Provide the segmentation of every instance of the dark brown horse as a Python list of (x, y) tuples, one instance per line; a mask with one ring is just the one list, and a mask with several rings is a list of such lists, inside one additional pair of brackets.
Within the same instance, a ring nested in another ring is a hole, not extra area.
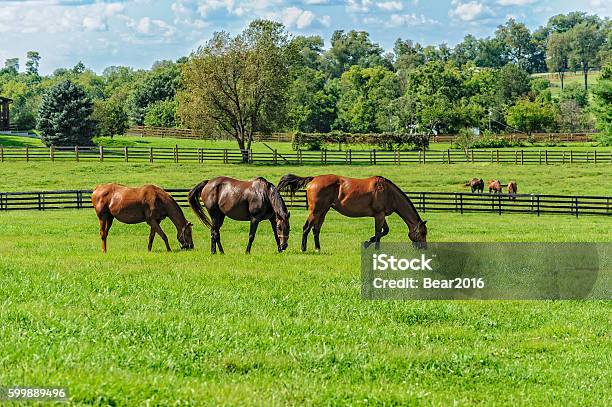
[(193, 249), (192, 230), (192, 224), (187, 221), (180, 207), (172, 197), (164, 190), (154, 185), (148, 185), (138, 188), (132, 188), (117, 184), (105, 184), (97, 187), (92, 194), (92, 203), (100, 222), (100, 234), (102, 241), (102, 249), (105, 254), (107, 247), (106, 240), (114, 218), (126, 224), (133, 224), (145, 222), (150, 226), (148, 250), (151, 251), (155, 233), (159, 234), (166, 246), (167, 252), (171, 250), (167, 237), (159, 224), (167, 217), (173, 222), (177, 230), (177, 238), (183, 249)]
[[(287, 249), (289, 236), (289, 219), (290, 215), (280, 194), (273, 184), (263, 178), (259, 177), (249, 181), (242, 181), (227, 177), (219, 177), (209, 180), (204, 180), (192, 189), (189, 193), (189, 204), (198, 217), (211, 231), (211, 253), (216, 254), (216, 245), (222, 255), (224, 253), (220, 238), (220, 230), (226, 216), (232, 219), (240, 221), (250, 221), (250, 230), (246, 253), (250, 253), (251, 248), (259, 223), (264, 220), (270, 221), (279, 252)], [(206, 208), (208, 216), (201, 204), (200, 198)]]
[(501, 194), (502, 192), (502, 186), (500, 181), (498, 180), (489, 180), (488, 183), (489, 193), (496, 192), (494, 193)]
[(508, 189), (509, 199), (514, 200), (516, 199), (516, 195), (518, 191), (517, 185), (516, 181), (510, 181), (508, 184)]
[(314, 238), (316, 251), (320, 250), (319, 234), (326, 215), (330, 208), (348, 217), (374, 217), (375, 221), (374, 235), (366, 243), (366, 247), (373, 243), (379, 248), (381, 238), (389, 233), (389, 229), (385, 217), (395, 212), (402, 218), (409, 228), (409, 237), (416, 247), (426, 248), (426, 239), (427, 231), (426, 222), (421, 219), (414, 206), (405, 193), (388, 179), (378, 176), (362, 179), (357, 179), (333, 175), (324, 175), (312, 177), (301, 177), (291, 174), (282, 177), (278, 185), (279, 190), (287, 190), (292, 193), (306, 186), (308, 205), (310, 213), (303, 227), (302, 251), (306, 251), (308, 234), (312, 229)]
[(466, 184), (466, 186), (470, 186), (471, 190), (472, 193), (477, 192), (478, 192), (482, 193), (484, 189), (484, 181), (481, 179), (476, 178), (472, 178), (470, 182)]

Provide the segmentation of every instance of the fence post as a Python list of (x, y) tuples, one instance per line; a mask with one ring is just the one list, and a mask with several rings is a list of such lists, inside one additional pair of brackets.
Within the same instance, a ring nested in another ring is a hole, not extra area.
[(127, 146), (125, 146), (124, 149), (124, 158), (125, 162), (129, 162), (129, 151)]
[(224, 153), (223, 160), (224, 164), (227, 164), (228, 162), (228, 150), (226, 149), (224, 149)]
[(447, 149), (447, 153), (448, 163), (449, 164), (453, 163), (451, 161), (451, 153), (450, 149)]
[(540, 166), (542, 163), (542, 154), (541, 150), (538, 150), (539, 162)]
[(497, 148), (496, 153), (496, 163), (499, 164), (499, 151)]
[(104, 147), (101, 145), (99, 148), (99, 159), (101, 162), (104, 161)]
[(4, 162), (4, 150), (3, 146), (0, 146), (0, 162)]
[(26, 162), (30, 161), (29, 160), (29, 148), (26, 144), (25, 150), (25, 154)]
[(594, 150), (594, 164), (597, 164), (597, 150)]
[(536, 204), (537, 216), (540, 216), (540, 197), (541, 196), (537, 195), (536, 200)]
[(150, 163), (153, 163), (154, 161), (153, 147), (150, 147), (149, 150), (149, 159)]
[(423, 192), (421, 192), (420, 195), (421, 206), (421, 210), (424, 212), (426, 212), (425, 203), (425, 193)]
[(204, 150), (203, 148), (199, 148), (199, 153), (200, 163), (204, 163)]
[(570, 150), (570, 164), (573, 164), (573, 150)]
[(37, 199), (38, 209), (40, 212), (43, 208), (42, 203), (41, 194), (39, 191), (37, 194)]
[(418, 155), (418, 163), (421, 164), (421, 160), (422, 150), (419, 150)]
[(179, 159), (178, 149), (178, 145), (175, 145), (174, 152), (174, 162), (177, 163), (178, 163)]
[(376, 165), (376, 149), (373, 149), (373, 164)]
[(352, 165), (352, 149), (349, 149), (349, 165)]
[(324, 152), (324, 159), (326, 165), (327, 163), (327, 149), (325, 149)]
[(577, 218), (579, 214), (578, 205), (578, 198), (577, 196), (574, 198), (575, 202), (575, 215)]
[(463, 193), (461, 193), (459, 194), (460, 200), (460, 213), (462, 214), (464, 213), (463, 208)]
[(50, 158), (52, 162), (54, 161), (55, 153), (55, 146), (53, 145), (51, 145), (50, 150)]
[(497, 194), (498, 196), (498, 205), (499, 215), (502, 215), (502, 196), (501, 194)]
[(423, 164), (427, 163), (426, 162), (426, 151), (424, 147), (423, 149)]
[(521, 165), (524, 165), (524, 150), (521, 150)]
[(471, 152), (471, 162), (474, 163), (474, 149), (472, 149)]
[(79, 147), (77, 146), (75, 146), (75, 159), (78, 163), (79, 159)]
[(274, 149), (273, 152), (273, 161), (274, 165), (277, 165), (277, 149)]
[(548, 150), (545, 150), (545, 162), (547, 166), (548, 164)]
[(401, 150), (398, 150), (397, 153), (397, 164), (400, 165), (401, 163)]

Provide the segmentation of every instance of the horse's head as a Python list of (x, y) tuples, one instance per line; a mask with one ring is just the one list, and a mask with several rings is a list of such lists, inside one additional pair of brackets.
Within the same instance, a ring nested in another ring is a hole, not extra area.
[(181, 245), (181, 249), (193, 249), (194, 247), (192, 235), (192, 229), (193, 223), (187, 222), (181, 229), (179, 233), (177, 234), (177, 238)]
[(427, 249), (427, 243), (426, 239), (427, 235), (427, 229), (426, 225), (427, 221), (419, 220), (415, 227), (409, 231), (409, 237), (412, 242), (414, 247), (418, 249)]
[(279, 251), (283, 251), (288, 247), (288, 243), (290, 230), (290, 226), (289, 222), (290, 214), (288, 211), (286, 216), (282, 216), (276, 215), (276, 228), (277, 232), (280, 242)]

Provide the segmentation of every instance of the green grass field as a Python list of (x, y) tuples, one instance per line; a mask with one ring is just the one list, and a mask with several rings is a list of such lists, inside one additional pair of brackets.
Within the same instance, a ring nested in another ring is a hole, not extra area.
[[(137, 147), (172, 148), (176, 146), (180, 148), (218, 148), (237, 149), (237, 143), (230, 140), (201, 140), (130, 136), (117, 136), (113, 138), (101, 137), (93, 140), (96, 144), (108, 147)], [(612, 147), (606, 146), (599, 146), (597, 142), (565, 142), (556, 144), (538, 143), (531, 144), (526, 143), (521, 147), (507, 147), (511, 149), (536, 149), (559, 150), (592, 151), (596, 149), (600, 151), (611, 151)], [(0, 146), (9, 147), (42, 147), (45, 145), (38, 139), (4, 135), (0, 135)], [(292, 143), (284, 142), (254, 142), (251, 149), (255, 152), (271, 152), (271, 149), (276, 149), (280, 154), (296, 152), (292, 149)], [(376, 147), (366, 144), (355, 144), (353, 145), (343, 145), (339, 148), (344, 151), (350, 148), (354, 150), (370, 150)], [(449, 143), (432, 143), (429, 149), (435, 151), (447, 150), (454, 147)], [(332, 152), (339, 149), (338, 145), (329, 144), (325, 147)]]
[[(611, 405), (610, 301), (365, 301), (360, 298), (360, 242), (372, 235), (372, 219), (350, 219), (331, 212), (321, 233), (322, 253), (299, 253), (298, 244), (306, 210), (293, 210), (289, 251), (277, 254), (269, 226), (261, 224), (251, 257), (244, 254), (249, 224), (227, 221), (221, 230), (226, 256), (209, 255), (209, 233), (188, 209), (185, 213), (194, 224), (195, 251), (166, 253), (158, 238), (151, 254), (146, 252), (148, 226), (114, 223), (108, 239), (109, 253), (102, 256), (94, 210), (0, 213), (0, 356), (1, 385), (66, 386), (74, 405), (520, 405)], [(607, 167), (577, 166), (524, 167), (487, 165), (339, 167), (290, 167), (105, 163), (55, 163), (0, 163), (0, 191), (77, 188), (90, 188), (99, 183), (113, 181), (133, 185), (152, 182), (169, 187), (192, 186), (201, 179), (223, 174), (246, 178), (262, 175), (274, 182), (287, 171), (305, 175), (334, 172), (355, 176), (386, 175), (408, 190), (463, 190), (462, 182), (472, 176), (518, 179), (520, 192), (609, 194), (612, 171)], [(429, 241), (612, 241), (612, 218), (594, 217), (428, 213)], [(387, 241), (407, 241), (407, 230), (401, 219), (393, 216)], [(174, 235), (173, 226), (166, 220), (162, 225), (170, 237)], [(174, 250), (179, 244), (171, 237)]]

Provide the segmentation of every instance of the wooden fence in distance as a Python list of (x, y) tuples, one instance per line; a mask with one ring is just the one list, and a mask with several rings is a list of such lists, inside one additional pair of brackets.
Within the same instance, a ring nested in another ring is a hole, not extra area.
[[(543, 165), (554, 164), (612, 164), (612, 151), (584, 150), (578, 151), (570, 150), (526, 149), (470, 150), (467, 154), (459, 150), (386, 151), (372, 150), (349, 150), (342, 151), (306, 151), (300, 150), (281, 154), (277, 150), (257, 152), (250, 150), (244, 154), (249, 163), (275, 165), (325, 165), (329, 164), (342, 165), (390, 165), (435, 163), (439, 164), (470, 163), (537, 164)], [(234, 149), (183, 148), (139, 147), (4, 147), (0, 146), (0, 162), (11, 161), (120, 161), (131, 162), (222, 163), (227, 164), (243, 162), (243, 154), (240, 150)]]
[[(473, 213), (484, 212), (500, 214), (507, 213), (525, 213), (538, 215), (545, 214), (562, 214), (575, 216), (584, 215), (595, 215), (612, 216), (612, 196), (580, 196), (558, 195), (521, 194), (511, 197), (506, 194), (478, 194), (459, 192), (407, 192), (409, 197), (420, 212), (437, 211), (461, 213)], [(92, 208), (91, 199), (91, 190), (59, 190), (61, 191), (0, 192), (0, 211), (76, 209)], [(307, 208), (306, 196), (304, 191), (299, 191), (293, 196), (284, 195), (287, 206), (291, 208)], [(167, 189), (181, 206), (188, 206), (187, 199), (188, 189), (184, 188)]]
[[(170, 128), (143, 126), (133, 126), (126, 131), (126, 135), (132, 136), (170, 138), (208, 140), (234, 140), (226, 135), (221, 135), (213, 136), (208, 133), (201, 130), (174, 128)], [(559, 142), (583, 142), (594, 141), (594, 137), (597, 133), (535, 133), (530, 136), (524, 133), (514, 133), (503, 136), (511, 141)], [(265, 141), (292, 142), (293, 138), (293, 133), (273, 133), (271, 134), (255, 134), (254, 141)], [(439, 135), (432, 135), (429, 142), (440, 142), (453, 143), (457, 135), (455, 134), (443, 134)]]

